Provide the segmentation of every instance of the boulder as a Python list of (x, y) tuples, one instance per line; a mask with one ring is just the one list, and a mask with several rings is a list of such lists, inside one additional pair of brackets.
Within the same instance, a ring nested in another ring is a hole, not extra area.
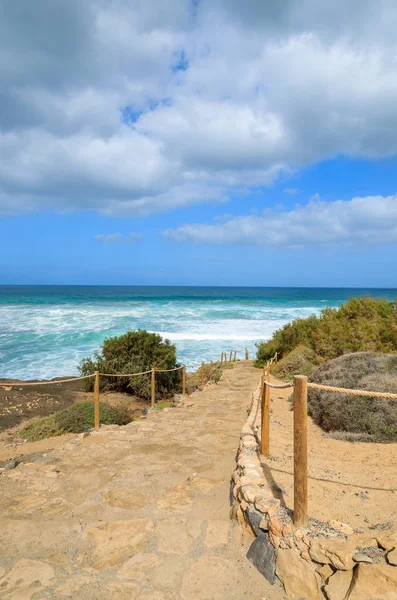
[(397, 569), (392, 566), (381, 564), (364, 564), (360, 563), (355, 570), (355, 573), (350, 591), (349, 600), (394, 600), (397, 596)]
[(353, 571), (336, 571), (329, 579), (325, 589), (327, 596), (328, 600), (344, 600), (347, 596), (352, 580), (353, 575)]
[(288, 550), (278, 550), (276, 569), (276, 574), (282, 582), (289, 600), (300, 600), (304, 598), (307, 600), (320, 600), (322, 597), (320, 590), (319, 582), (314, 571), (314, 565), (302, 559), (296, 550), (290, 549)]
[(310, 556), (315, 561), (322, 564), (332, 564), (336, 569), (348, 571), (354, 568), (353, 556), (356, 547), (353, 541), (338, 538), (336, 539), (323, 539), (319, 538), (311, 541), (310, 550)]
[(275, 582), (275, 551), (269, 540), (269, 536), (265, 533), (261, 533), (253, 542), (250, 547), (247, 554), (247, 558), (268, 581), (273, 585)]
[(348, 536), (354, 534), (354, 530), (347, 524), (334, 520), (329, 520), (329, 525), (336, 530)]
[(256, 536), (258, 536), (263, 533), (262, 529), (261, 528), (261, 524), (263, 520), (263, 516), (260, 512), (249, 506), (248, 506), (246, 510), (246, 514), (250, 524)]
[(321, 577), (326, 583), (333, 574), (334, 572), (330, 565), (322, 565), (316, 569), (316, 571)]
[(387, 554), (387, 560), (389, 564), (393, 566), (397, 566), (397, 549), (394, 549)]

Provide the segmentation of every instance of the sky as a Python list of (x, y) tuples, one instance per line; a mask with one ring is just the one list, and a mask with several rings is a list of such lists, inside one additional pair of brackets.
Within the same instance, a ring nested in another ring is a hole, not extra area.
[(0, 284), (187, 285), (397, 287), (397, 9), (394, 0), (361, 1), (269, 0), (76, 0), (23, 0), (0, 2)]

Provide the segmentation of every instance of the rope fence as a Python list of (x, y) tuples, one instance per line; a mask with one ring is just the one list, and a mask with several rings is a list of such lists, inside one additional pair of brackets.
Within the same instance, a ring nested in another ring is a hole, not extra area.
[[(26, 387), (52, 385), (74, 382), (94, 378), (94, 389), (93, 393), (94, 399), (94, 426), (97, 431), (100, 426), (100, 377), (127, 377), (129, 378), (138, 376), (151, 375), (151, 408), (155, 408), (156, 384), (156, 373), (166, 373), (182, 371), (182, 395), (189, 394), (187, 387), (187, 375), (186, 368), (194, 369), (194, 366), (183, 365), (168, 369), (160, 369), (155, 367), (145, 371), (136, 373), (104, 373), (97, 371), (89, 375), (71, 378), (56, 380), (31, 382), (9, 381), (0, 383), (0, 387), (8, 390), (14, 387)], [(207, 377), (204, 360), (197, 371), (202, 385), (213, 380), (213, 373), (214, 365), (220, 364), (212, 361), (209, 364), (209, 372)], [(230, 350), (228, 361), (226, 352), (222, 352), (220, 363), (221, 368), (224, 363), (236, 362), (237, 350)]]
[(9, 387), (24, 387), (42, 385), (51, 385), (65, 383), (72, 382), (80, 380), (85, 380), (94, 377), (94, 373), (90, 375), (84, 376), (66, 379), (60, 380), (45, 381), (33, 382), (25, 382), (13, 381), (1, 383), (0, 387), (4, 388)]
[(270, 382), (271, 365), (275, 363), (274, 358), (264, 367), (264, 373), (261, 378), (261, 427), (260, 452), (264, 457), (269, 457), (270, 435), (270, 390), (293, 388), (293, 428), (294, 450), (294, 524), (298, 527), (307, 526), (308, 503), (308, 389), (315, 389), (335, 393), (342, 393), (355, 396), (364, 396), (397, 400), (397, 394), (367, 390), (362, 390), (342, 388), (308, 382), (307, 376), (300, 375), (294, 376), (293, 383), (275, 384)]
[(363, 390), (349, 389), (330, 386), (317, 384), (313, 383), (308, 383), (309, 388), (338, 393), (345, 393), (349, 395), (360, 396), (367, 396), (379, 398), (392, 399), (397, 399), (397, 394), (390, 393), (384, 392), (378, 392), (367, 390)]

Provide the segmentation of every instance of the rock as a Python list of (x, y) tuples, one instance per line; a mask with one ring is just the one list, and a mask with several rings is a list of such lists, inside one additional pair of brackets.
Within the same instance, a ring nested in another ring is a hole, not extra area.
[(139, 553), (123, 564), (117, 573), (117, 578), (136, 580), (145, 579), (147, 572), (156, 567), (161, 563), (161, 559), (157, 555), (149, 553)]
[(393, 566), (397, 566), (397, 549), (395, 549), (391, 551), (387, 554), (387, 560), (389, 564)]
[(311, 558), (308, 549), (305, 550), (301, 552), (301, 557), (308, 562), (311, 562)]
[(236, 481), (232, 479), (230, 482), (229, 498), (229, 502), (230, 506), (232, 506), (234, 501), (234, 496), (233, 492), (236, 484), (235, 482)]
[(79, 436), (79, 438), (83, 439), (89, 436), (90, 436), (90, 432), (88, 431), (86, 431), (82, 433)]
[(353, 555), (353, 561), (357, 563), (371, 563), (373, 562), (371, 558), (365, 554), (361, 553), (357, 553)]
[(344, 523), (335, 520), (331, 520), (327, 523), (334, 529), (348, 536), (352, 535), (354, 534), (354, 530), (348, 525)]
[(269, 536), (262, 532), (253, 542), (250, 547), (246, 556), (262, 575), (273, 585), (275, 582), (275, 551), (269, 540)]
[(264, 514), (268, 513), (270, 515), (275, 515), (277, 512), (280, 505), (280, 500), (279, 500), (268, 495), (261, 494), (257, 494), (254, 502), (255, 508), (259, 511)]
[(269, 520), (269, 528), (274, 535), (280, 537), (283, 535), (283, 526), (280, 520), (277, 516), (272, 516)]
[(344, 600), (347, 596), (352, 580), (353, 572), (351, 571), (337, 571), (329, 578), (328, 583), (325, 587), (326, 594), (329, 600)]
[(322, 565), (316, 569), (316, 571), (321, 577), (325, 582), (332, 576), (334, 572), (330, 565)]
[(358, 563), (350, 590), (349, 600), (392, 600), (397, 598), (397, 569), (389, 565), (377, 564), (368, 565)]
[(219, 520), (209, 520), (207, 524), (206, 536), (204, 542), (205, 546), (209, 548), (215, 547), (223, 545), (227, 545), (228, 541), (229, 531), (229, 521)]
[(166, 493), (166, 495), (158, 500), (157, 505), (158, 510), (162, 512), (171, 513), (179, 513), (188, 511), (192, 502), (192, 499), (189, 490), (182, 486), (183, 485), (178, 485)]
[(246, 514), (249, 522), (256, 536), (258, 536), (263, 533), (261, 526), (263, 519), (263, 515), (259, 512), (250, 506), (248, 506), (246, 510)]
[(258, 488), (255, 486), (250, 484), (248, 485), (242, 485), (241, 488), (241, 492), (243, 499), (247, 501), (248, 503), (252, 504), (254, 503)]
[(276, 548), (277, 548), (280, 546), (280, 542), (281, 538), (276, 535), (271, 531), (269, 531), (269, 538), (272, 545)]
[(86, 548), (82, 548), (79, 553), (76, 560), (77, 565), (84, 569), (91, 567), (100, 571), (117, 566), (118, 564), (123, 563), (134, 555), (145, 548), (149, 540), (151, 530), (153, 526), (151, 520), (142, 518), (132, 520), (101, 522), (87, 529), (87, 538), (90, 545)]
[(187, 519), (163, 519), (157, 523), (158, 543), (158, 551), (162, 553), (168, 554), (185, 555), (189, 553), (194, 537), (191, 536), (187, 528)]
[(0, 587), (2, 594), (2, 598), (16, 599), (29, 600), (35, 595), (50, 585), (55, 576), (55, 572), (52, 566), (44, 562), (35, 560), (23, 559), (16, 563), (12, 569), (0, 580)]
[(289, 523), (285, 523), (283, 526), (282, 530), (282, 534), (284, 537), (289, 535), (292, 531), (292, 525)]
[(302, 559), (296, 550), (291, 549), (289, 550), (279, 550), (278, 553), (276, 567), (276, 574), (282, 582), (289, 600), (300, 600), (304, 598), (307, 600), (321, 600), (321, 594), (319, 584), (312, 563), (309, 563)]
[(355, 550), (355, 543), (349, 540), (339, 539), (319, 539), (312, 540), (310, 548), (310, 555), (313, 560), (319, 563), (332, 565), (337, 569), (347, 571), (352, 570), (354, 565), (353, 560), (353, 554)]
[(4, 467), (6, 470), (10, 470), (14, 469), (19, 465), (20, 461), (16, 460), (12, 460), (8, 462), (4, 465)]
[(376, 540), (379, 546), (385, 550), (389, 551), (393, 550), (396, 546), (396, 541), (388, 537), (380, 536), (376, 536)]
[(136, 491), (136, 488), (131, 488), (119, 486), (112, 486), (106, 490), (103, 497), (106, 504), (112, 507), (130, 510), (138, 510), (146, 506), (153, 504), (153, 499), (144, 494)]

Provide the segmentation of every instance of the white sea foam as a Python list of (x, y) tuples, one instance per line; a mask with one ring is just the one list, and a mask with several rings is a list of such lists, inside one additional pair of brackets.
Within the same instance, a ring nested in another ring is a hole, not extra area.
[(91, 355), (101, 344), (105, 338), (138, 328), (145, 329), (158, 333), (176, 343), (179, 360), (191, 365), (198, 365), (203, 360), (217, 359), (221, 351), (236, 350), (242, 357), (246, 346), (253, 355), (256, 341), (269, 339), (274, 331), (289, 321), (319, 312), (319, 305), (295, 303), (280, 304), (255, 301), (208, 299), (202, 301), (190, 298), (183, 300), (151, 301), (100, 302), (80, 304), (32, 305), (25, 304), (0, 306), (0, 377), (45, 378), (77, 374), (78, 363), (83, 357)]

